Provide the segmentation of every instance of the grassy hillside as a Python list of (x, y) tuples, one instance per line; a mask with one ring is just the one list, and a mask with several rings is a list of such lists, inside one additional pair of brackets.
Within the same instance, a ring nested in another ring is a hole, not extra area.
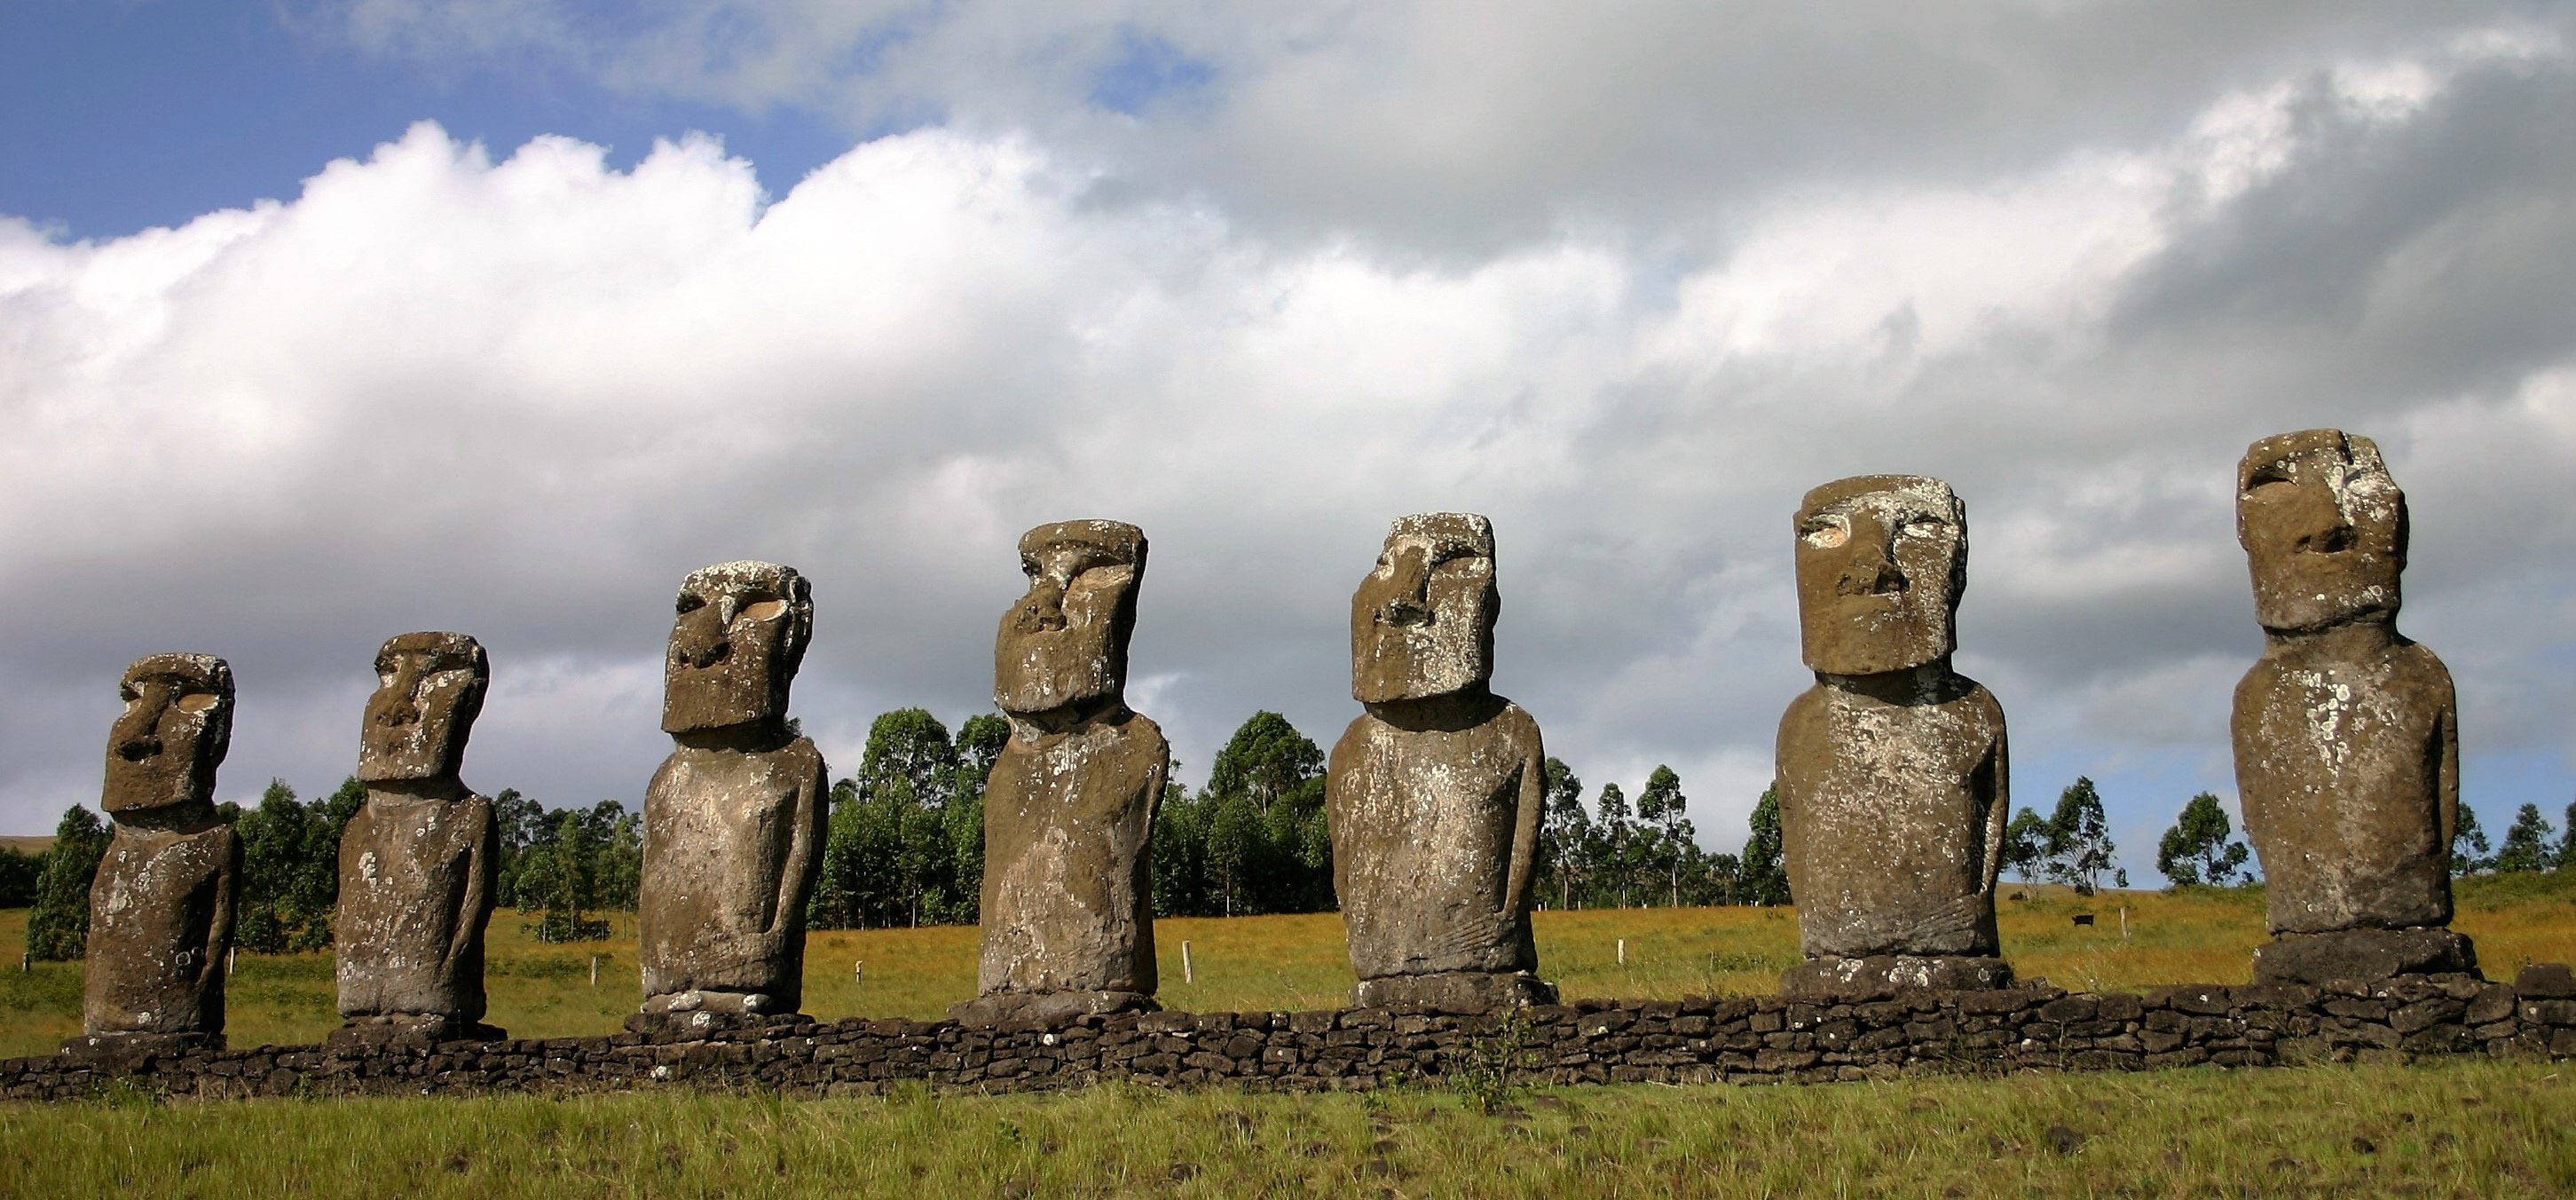
[(270, 1196), (858, 1195), (867, 1196), (1875, 1196), (2380, 1195), (2514, 1197), (2576, 1194), (2576, 1098), (2552, 1065), (2466, 1062), (2404, 1067), (1913, 1080), (1828, 1087), (1597, 1087), (1522, 1093), (1491, 1113), (1437, 1089), (1317, 1095), (1170, 1094), (1124, 1085), (1040, 1098), (901, 1095), (829, 1102), (668, 1094), (156, 1105), (136, 1100), (56, 1106), (0, 1105), (0, 1193), (22, 1195)]
[[(2055, 889), (2014, 889), (2030, 896), (2001, 904), (2003, 947), (2019, 972), (2078, 990), (2138, 989), (2170, 983), (2242, 982), (2250, 978), (2250, 950), (2265, 939), (2260, 890), (2116, 893), (2083, 900)], [(1661, 997), (1766, 994), (1797, 957), (1796, 915), (1785, 909), (1713, 908), (1542, 912), (1535, 918), (1543, 972), (1570, 997)], [(1337, 914), (1235, 918), (1173, 918), (1156, 922), (1164, 1004), (1192, 1011), (1328, 1008), (1343, 1003), (1352, 982)], [(494, 1022), (524, 1037), (611, 1033), (638, 1000), (632, 919), (619, 918), (611, 941), (550, 947), (529, 940), (520, 915), (504, 909), (493, 920), (488, 983)], [(932, 1018), (973, 992), (978, 932), (965, 926), (918, 929), (816, 932), (808, 941), (806, 1011), (827, 1019), (855, 1015)], [(2476, 938), (2489, 975), (2508, 978), (2525, 961), (2576, 961), (2576, 876), (2468, 880), (2461, 889), (2458, 928)], [(335, 1026), (333, 965), (329, 955), (243, 955), (231, 985), (228, 1029), (235, 1045), (311, 1043)], [(30, 974), (0, 968), (0, 1057), (44, 1053), (77, 1031), (81, 964), (37, 964)], [(0, 912), (0, 963), (15, 964), (23, 948), (24, 912)], [(1183, 981), (1183, 941), (1189, 942), (1196, 982)], [(2079, 912), (2096, 915), (2090, 928), (2072, 924)], [(589, 983), (592, 956), (599, 959), (599, 983)], [(864, 960), (864, 977), (854, 983), (851, 966)]]

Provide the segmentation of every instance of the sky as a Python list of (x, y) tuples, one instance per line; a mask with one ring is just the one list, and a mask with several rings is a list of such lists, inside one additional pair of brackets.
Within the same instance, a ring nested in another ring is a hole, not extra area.
[(494, 678), (464, 775), (559, 806), (636, 798), (662, 756), (658, 667), (678, 581), (695, 566), (746, 557), (793, 564), (812, 579), (818, 614), (794, 709), (839, 772), (854, 767), (875, 713), (918, 704), (953, 724), (988, 707), (994, 626), (1021, 589), (1017, 534), (1063, 518), (1132, 520), (1152, 539), (1128, 691), (1196, 781), (1238, 722), (1271, 708), (1328, 747), (1349, 718), (1347, 599), (1396, 516), (1449, 509), (1492, 517), (1503, 600), (1496, 681), (1592, 789), (1674, 766), (1705, 844), (1734, 848), (1769, 770), (1779, 711), (1813, 680), (1798, 659), (1790, 518), (1808, 487), (1858, 473), (1939, 475), (1966, 500), (1973, 546), (1957, 661), (2009, 714), (2015, 803), (2045, 809), (2079, 773), (2098, 781), (2127, 869), (2151, 884), (2156, 838), (2195, 791), (2235, 800), (2226, 731), (2231, 688), (2262, 647), (2233, 525), (2233, 465), (2257, 437), (2327, 425), (2376, 438), (2411, 502), (2414, 544), (2401, 627), (2448, 662), (2460, 692), (2465, 798), (2496, 831), (2526, 802), (2559, 819), (2576, 781), (2576, 6), (2560, 3), (1608, 3), (989, 3), (19, 0), (0, 10), (0, 831), (36, 833), (96, 794), (118, 673), (140, 655), (181, 649), (227, 657), (241, 698), (219, 796), (251, 803), (273, 777), (316, 795), (351, 771), (376, 645), (410, 629), (470, 632), (489, 648)]

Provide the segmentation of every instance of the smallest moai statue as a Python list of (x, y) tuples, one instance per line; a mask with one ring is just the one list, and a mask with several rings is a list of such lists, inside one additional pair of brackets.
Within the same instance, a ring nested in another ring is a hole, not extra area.
[(1956, 609), (1965, 587), (1968, 543), (1964, 506), (1947, 483), (1923, 476), (1888, 475), (1847, 478), (1809, 491), (1795, 518), (1795, 571), (1804, 659), (1818, 682), (1790, 704), (1779, 726), (1776, 768), (1785, 862), (1808, 961), (1783, 973), (1783, 994), (1804, 998), (1868, 999), (1901, 988), (1978, 989), (2006, 986), (2014, 976), (1999, 956), (1994, 897), (2008, 810), (2005, 718), (1986, 688), (1952, 669)]
[(223, 659), (199, 654), (159, 654), (135, 661), (120, 682), (124, 708), (109, 734), (101, 807), (115, 828), (91, 889), (82, 1037), (65, 1042), (67, 1053), (125, 1054), (223, 1046), (225, 962), (231, 939), (243, 852), (233, 828), (219, 818), (212, 801), (218, 767), (228, 751), (234, 700), (234, 676)]
[(1137, 526), (1087, 519), (1039, 526), (1020, 539), (1019, 553), (1029, 590), (1002, 618), (996, 645), (995, 701), (1011, 723), (1011, 735), (996, 757), (984, 795), (985, 843), (978, 998), (951, 1006), (950, 1018), (974, 1024), (1013, 1020), (1055, 1025), (1085, 1014), (1153, 1009), (1158, 979), (1153, 938), (1150, 835), (1169, 769), (1169, 746), (1155, 723), (1127, 708), (1122, 692), (1148, 542)]
[(2477, 970), (2471, 939), (2451, 931), (2450, 851), (2459, 805), (2457, 707), (2451, 676), (2433, 652), (2396, 631), (2408, 539), (2407, 503), (2372, 440), (2326, 428), (2280, 435), (2253, 444), (2238, 469), (2238, 525), (2267, 646), (2236, 689), (2232, 724), (2236, 771), (2245, 826), (2265, 872), (2272, 943), (2256, 949), (2256, 982), (2312, 984)]
[(809, 582), (792, 567), (739, 560), (699, 569), (683, 581), (666, 656), (663, 727), (676, 744), (646, 789), (639, 915), (643, 1007), (628, 1026), (649, 1033), (675, 1017), (702, 1031), (728, 1021), (795, 1013), (800, 1007), (807, 904), (818, 876), (829, 814), (825, 762), (813, 742), (796, 731), (787, 718), (791, 685), (811, 637), (813, 610)]
[(500, 1039), (504, 1031), (479, 1023), (486, 1010), (483, 945), (497, 885), (498, 833), (492, 801), (469, 790), (458, 777), (462, 758), (489, 683), (486, 652), (474, 638), (452, 632), (400, 634), (384, 643), (374, 662), (380, 685), (363, 712), (359, 773), (367, 799), (345, 828), (339, 850), (339, 896), (335, 926), (339, 1010), (346, 1024), (330, 1036), (333, 1043), (421, 1042)]
[(1471, 1012), (1554, 1002), (1555, 990), (1538, 978), (1530, 911), (1538, 827), (1544, 801), (1542, 735), (1531, 715), (1490, 689), (1500, 597), (1495, 582), (1495, 540), (1486, 517), (1435, 512), (1396, 520), (1376, 564), (1354, 593), (1351, 616), (1353, 696), (1366, 707), (1333, 748), (1327, 767), (1327, 810), (1336, 885), (1355, 973), (1354, 1006)]

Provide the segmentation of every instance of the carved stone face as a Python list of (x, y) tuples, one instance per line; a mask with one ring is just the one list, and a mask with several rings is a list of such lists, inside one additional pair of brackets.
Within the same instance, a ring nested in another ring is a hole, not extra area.
[(810, 637), (812, 612), (809, 583), (793, 568), (761, 562), (737, 561), (703, 568), (686, 577), (677, 599), (677, 617), (666, 656), (666, 693), (663, 729), (671, 734), (716, 729), (785, 717), (792, 681)]
[(217, 769), (228, 751), (234, 700), (234, 679), (226, 661), (205, 654), (159, 654), (137, 660), (124, 675), (119, 688), (126, 707), (110, 730), (101, 807), (110, 814), (211, 803)]
[(2401, 604), (2400, 576), (2406, 561), (2408, 528), (2405, 500), (2371, 439), (2328, 429), (2283, 434), (2254, 443), (2240, 463), (2238, 475), (2238, 534), (2249, 560), (2258, 622), (2269, 630), (2290, 631), (2313, 629), (2356, 618), (2393, 616)]
[(365, 708), (358, 778), (367, 782), (436, 779), (455, 775), (489, 683), (488, 659), (474, 638), (456, 633), (422, 632), (398, 635), (384, 643), (375, 661), (380, 684)]
[(1492, 672), (1494, 627), (1501, 607), (1495, 581), (1494, 542), (1488, 519), (1474, 514), (1436, 513), (1403, 517), (1394, 523), (1374, 570), (1358, 585), (1352, 608), (1353, 696), (1363, 704), (1427, 698), (1455, 693), (1488, 683)]
[(1947, 657), (1956, 649), (1955, 611), (1965, 585), (1967, 546), (1964, 506), (1945, 482), (1918, 475), (1857, 476), (1818, 487), (1807, 494), (1796, 517), (1795, 571), (1801, 618), (1803, 658), (1810, 669), (1825, 674), (1866, 675), (1909, 669)]
[(1002, 618), (996, 642), (995, 701), (1003, 711), (1027, 715), (1117, 697), (1123, 692), (1129, 639), (1134, 625), (1137, 589), (1146, 563), (1147, 543), (1138, 527), (1114, 521), (1090, 520), (1046, 524), (1029, 531), (1019, 543), (1022, 568), (1030, 582), (1028, 592)]

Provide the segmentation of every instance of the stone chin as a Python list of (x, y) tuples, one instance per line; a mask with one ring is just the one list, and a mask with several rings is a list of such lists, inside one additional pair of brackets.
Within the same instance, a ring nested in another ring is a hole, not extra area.
[(1882, 610), (1875, 613), (1835, 612), (1828, 616), (1809, 618), (1808, 627), (1815, 632), (1821, 625), (1828, 636), (1818, 637), (1812, 631), (1806, 640), (1804, 659), (1809, 669), (1823, 675), (1872, 675), (1908, 670), (1946, 660), (1955, 652), (1954, 626), (1947, 611), (1925, 614)]
[(1448, 638), (1423, 647), (1392, 630), (1365, 651), (1378, 666), (1378, 670), (1354, 672), (1353, 699), (1365, 705), (1428, 699), (1480, 690), (1489, 682), (1489, 656), (1477, 652), (1478, 647), (1443, 644)]

